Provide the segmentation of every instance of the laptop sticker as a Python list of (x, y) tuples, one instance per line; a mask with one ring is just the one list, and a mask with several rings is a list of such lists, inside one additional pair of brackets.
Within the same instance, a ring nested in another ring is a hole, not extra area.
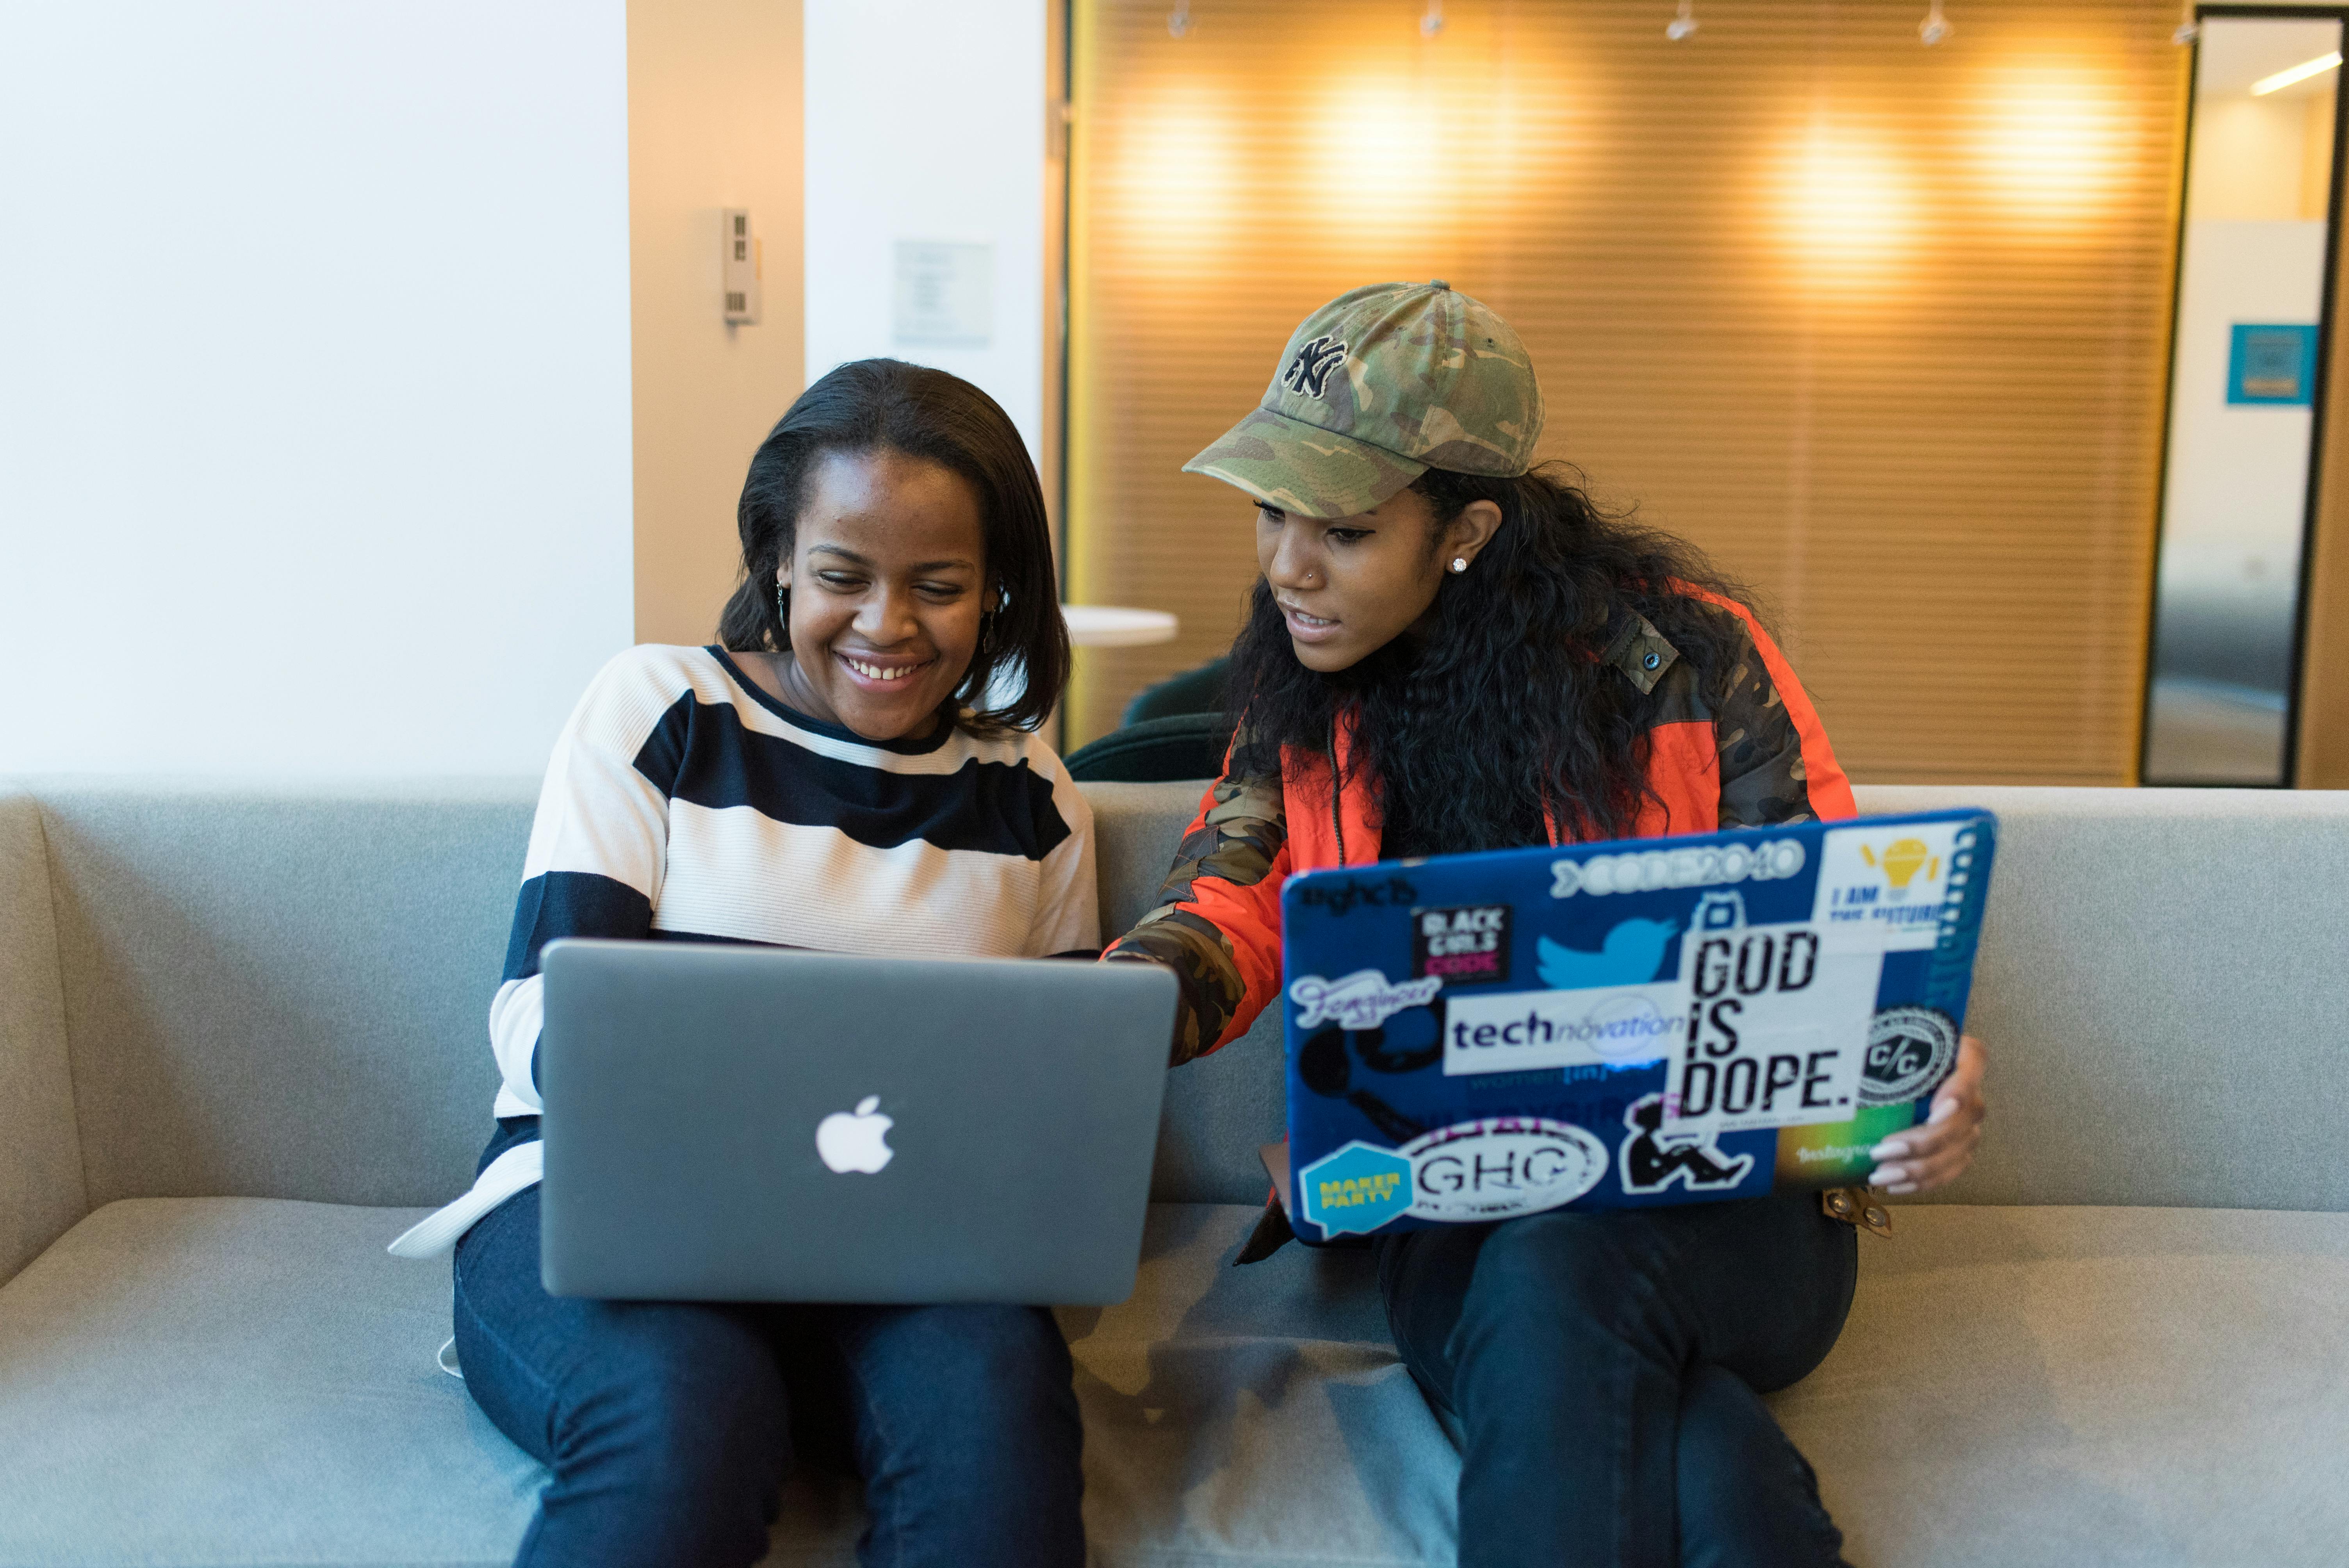
[(1512, 913), (1508, 903), (1413, 909), (1413, 975), (1421, 977), (1436, 975), (1452, 985), (1479, 983), (1504, 983), (1508, 979)]
[(1447, 1001), (1443, 1070), (1447, 1077), (1656, 1061), (1678, 1053), (1688, 1024), (1682, 984), (1675, 979), (1650, 984), (1566, 990), (1452, 996)]
[(1378, 1148), (1357, 1140), (1306, 1167), (1299, 1173), (1298, 1189), (1304, 1217), (1329, 1234), (1370, 1232), (1410, 1212), (1414, 1195), (1413, 1166), (1409, 1159), (1392, 1150)]
[(1871, 1026), (1858, 1094), (1861, 1105), (1880, 1106), (1917, 1099), (1936, 1088), (1955, 1064), (1960, 1038), (1958, 1027), (1944, 1013), (1923, 1006), (1899, 1006), (1878, 1013)]
[(1416, 1192), (1407, 1212), (1416, 1218), (1442, 1221), (1492, 1221), (1545, 1211), (1568, 1203), (1595, 1187), (1611, 1165), (1610, 1152), (1593, 1135), (1579, 1126), (1540, 1119), (1493, 1118), (1455, 1123), (1405, 1144), (1399, 1152), (1410, 1160)]
[(1625, 1193), (1646, 1195), (1660, 1192), (1678, 1181), (1691, 1192), (1730, 1190), (1738, 1185), (1754, 1164), (1753, 1155), (1723, 1156), (1710, 1131), (1667, 1131), (1664, 1128), (1664, 1096), (1653, 1092), (1635, 1101), (1622, 1118), (1629, 1132), (1620, 1149), (1620, 1181)]
[(1537, 938), (1538, 972), (1545, 985), (1561, 989), (1640, 984), (1656, 980), (1668, 945), (1680, 925), (1671, 920), (1629, 919), (1611, 926), (1598, 951), (1586, 952), (1541, 936)]
[(1854, 950), (1899, 951), (1930, 949), (1939, 940), (1942, 913), (1950, 893), (1961, 822), (1900, 824), (1886, 828), (1848, 828), (1827, 830), (1823, 839), (1813, 919), (1832, 948)]
[(1682, 978), (1689, 1002), (1686, 1040), (1664, 1100), (1669, 1123), (1700, 1123), (1720, 1132), (1847, 1120), (1858, 1100), (1868, 1028), (1874, 1013), (1883, 962), (1881, 952), (1827, 952), (1820, 935), (1806, 923), (1751, 926), (1694, 933), (1682, 946)]
[(1330, 1022), (1350, 1030), (1374, 1029), (1399, 1011), (1429, 1004), (1444, 983), (1439, 975), (1392, 984), (1380, 970), (1365, 968), (1331, 981), (1316, 975), (1301, 976), (1291, 983), (1288, 995), (1302, 1010), (1295, 1021), (1299, 1029), (1312, 1029)]
[(1601, 896), (1789, 878), (1800, 873), (1806, 862), (1806, 851), (1798, 838), (1757, 842), (1741, 841), (1592, 855), (1579, 860), (1561, 859), (1551, 862), (1551, 897), (1564, 899), (1581, 893)]

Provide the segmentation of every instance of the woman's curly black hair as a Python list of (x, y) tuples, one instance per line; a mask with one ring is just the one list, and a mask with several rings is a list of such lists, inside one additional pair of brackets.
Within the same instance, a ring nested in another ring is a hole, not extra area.
[(970, 729), (1036, 728), (1055, 710), (1069, 677), (1071, 655), (1056, 585), (1051, 532), (1035, 466), (1009, 417), (982, 389), (949, 373), (886, 357), (842, 364), (801, 394), (754, 454), (738, 507), (743, 576), (720, 615), (718, 640), (728, 651), (790, 651), (789, 631), (775, 592), (776, 568), (792, 550), (809, 474), (824, 454), (892, 451), (940, 465), (968, 481), (981, 514), (988, 577), (1002, 596), (1000, 609), (984, 617), (978, 647), (951, 701), (958, 710), (981, 703), (999, 670), (1024, 672), (1021, 695), (1002, 708), (962, 712), (957, 720)]
[(1382, 820), (1407, 822), (1413, 852), (1457, 852), (1544, 843), (1552, 819), (1562, 837), (1585, 840), (1624, 836), (1650, 791), (1641, 754), (1649, 698), (1599, 655), (1635, 614), (1646, 617), (1692, 665), (1703, 690), (1719, 690), (1741, 640), (1733, 619), (1689, 597), (1690, 588), (1747, 599), (1686, 542), (1594, 505), (1573, 469), (1554, 464), (1512, 479), (1430, 469), (1410, 488), (1427, 497), (1437, 522), (1427, 549), (1437, 551), (1443, 528), (1476, 499), (1495, 502), (1504, 521), (1465, 574), (1444, 573), (1423, 635), (1407, 633), (1348, 669), (1323, 676), (1299, 664), (1268, 583), (1257, 580), (1247, 624), (1234, 646), (1226, 701), (1241, 737), (1232, 767), (1237, 776), (1276, 776), (1283, 748), (1327, 756), (1340, 711), (1352, 709), (1348, 772), (1369, 779)]

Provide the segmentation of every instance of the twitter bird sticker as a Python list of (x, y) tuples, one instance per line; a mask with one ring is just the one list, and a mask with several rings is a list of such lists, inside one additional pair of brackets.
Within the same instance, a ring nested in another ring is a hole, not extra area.
[(1648, 984), (1659, 979), (1665, 954), (1680, 927), (1677, 921), (1637, 918), (1619, 922), (1607, 933), (1600, 950), (1595, 953), (1571, 948), (1542, 936), (1537, 939), (1537, 971), (1544, 985), (1557, 990)]

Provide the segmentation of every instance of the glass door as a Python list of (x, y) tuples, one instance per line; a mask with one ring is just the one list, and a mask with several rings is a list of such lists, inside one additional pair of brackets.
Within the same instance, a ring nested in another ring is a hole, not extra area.
[(2334, 162), (2343, 38), (2341, 15), (2234, 15), (2214, 7), (2200, 17), (2191, 114), (2142, 776), (2147, 784), (2282, 786), (2291, 779), (2307, 540), (2322, 399), (2320, 368), (2334, 241)]

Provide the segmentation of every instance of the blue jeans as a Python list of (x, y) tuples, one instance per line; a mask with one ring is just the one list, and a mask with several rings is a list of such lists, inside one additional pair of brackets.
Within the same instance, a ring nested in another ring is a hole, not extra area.
[[(864, 1478), (868, 1521), (859, 1558), (871, 1568), (1083, 1568), (1079, 1420), (1067, 1345), (1046, 1310), (1021, 1306), (771, 1306), (613, 1302), (550, 1296), (540, 1282), (540, 1198), (533, 1187), (484, 1217), (458, 1244), (453, 1323), (470, 1393), (502, 1431), (554, 1471), (515, 1562), (532, 1568), (740, 1568), (761, 1559), (793, 1449), (833, 1449)], [(517, 1118), (492, 1144), (483, 1162), (536, 1128)]]
[(1408, 1368), (1462, 1444), (1460, 1568), (1809, 1568), (1840, 1563), (1841, 1537), (1820, 1502), (1813, 1470), (1781, 1431), (1758, 1396), (1803, 1377), (1830, 1350), (1850, 1305), (1857, 1251), (1853, 1228), (1822, 1215), (1816, 1194), (1801, 1192), (1728, 1202), (1626, 1211), (1546, 1213), (1495, 1224), (1408, 1231), (1378, 1241), (1380, 1279), (1392, 1330)]

